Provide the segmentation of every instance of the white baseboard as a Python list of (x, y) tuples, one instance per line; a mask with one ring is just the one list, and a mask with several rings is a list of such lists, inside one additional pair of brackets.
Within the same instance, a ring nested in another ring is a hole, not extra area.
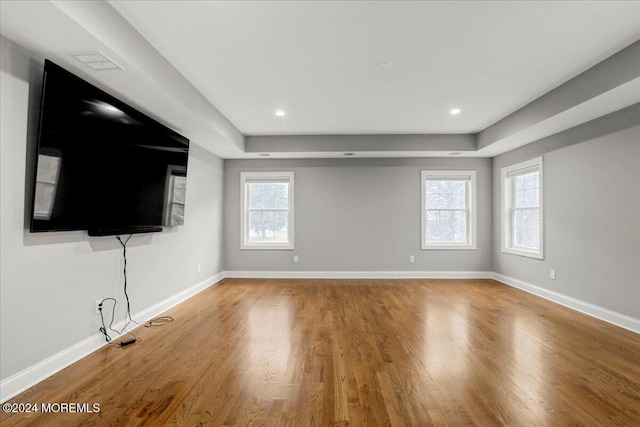
[(218, 283), (225, 277), (223, 272), (221, 272), (163, 301), (153, 306), (148, 308), (133, 316), (134, 320), (138, 322), (145, 322), (153, 318), (204, 290)]
[(446, 278), (457, 279), (465, 278), (472, 279), (486, 279), (493, 278), (493, 273), (488, 271), (225, 271), (224, 274), (226, 278), (306, 278), (329, 279), (387, 279), (410, 278), (419, 278), (442, 279)]
[[(11, 376), (0, 382), (0, 402), (4, 402), (56, 373), (102, 347), (106, 345), (103, 334), (98, 333), (26, 369)], [(214, 285), (224, 278), (224, 273), (219, 273), (167, 299), (132, 316), (138, 322), (143, 323), (151, 319), (209, 287)], [(118, 330), (124, 327), (123, 321), (113, 327)], [(111, 337), (115, 340), (119, 337)]]
[(634, 332), (640, 334), (640, 320), (588, 303), (562, 294), (558, 293), (497, 273), (493, 273), (493, 278), (505, 284), (551, 301), (593, 317)]
[(79, 360), (96, 350), (105, 345), (103, 334), (96, 334), (30, 367), (7, 378), (0, 383), (0, 402), (4, 402)]

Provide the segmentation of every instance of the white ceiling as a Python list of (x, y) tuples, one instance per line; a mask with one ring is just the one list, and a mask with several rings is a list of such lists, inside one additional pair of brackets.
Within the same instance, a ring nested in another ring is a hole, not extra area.
[[(1, 0), (1, 34), (120, 96), (223, 158), (256, 157), (243, 151), (243, 135), (476, 134), (627, 46), (640, 39), (640, 1), (479, 2), (319, 1), (123, 1), (95, 2), (87, 1), (17, 2)], [(100, 50), (124, 67), (124, 71), (97, 72), (86, 69), (67, 54), (71, 52)], [(637, 83), (625, 97), (626, 106), (640, 99)], [(591, 116), (610, 112), (591, 105)], [(448, 114), (454, 106), (463, 110), (457, 117)], [(279, 108), (287, 113), (283, 118), (274, 116)], [(381, 62), (392, 62), (391, 68), (379, 68)], [(296, 157), (291, 151), (280, 156)], [(606, 104), (615, 106), (610, 95)], [(495, 150), (479, 155), (496, 155)], [(388, 155), (399, 155), (389, 148)]]
[[(365, 134), (476, 133), (640, 38), (640, 10), (637, 2), (393, 2), (354, 2), (170, 1), (148, 2), (110, 0), (110, 4), (246, 135), (283, 134)], [(453, 118), (448, 113), (455, 106), (464, 112)], [(392, 62), (392, 68), (382, 69), (377, 66), (382, 61)], [(273, 115), (280, 108), (288, 114), (281, 119)]]

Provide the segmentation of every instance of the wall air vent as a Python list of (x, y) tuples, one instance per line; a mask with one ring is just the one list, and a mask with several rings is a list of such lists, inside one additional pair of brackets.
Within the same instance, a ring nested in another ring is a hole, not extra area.
[(99, 52), (80, 52), (78, 53), (70, 53), (70, 55), (92, 69), (100, 71), (107, 70), (120, 70), (123, 68), (108, 58), (103, 54)]

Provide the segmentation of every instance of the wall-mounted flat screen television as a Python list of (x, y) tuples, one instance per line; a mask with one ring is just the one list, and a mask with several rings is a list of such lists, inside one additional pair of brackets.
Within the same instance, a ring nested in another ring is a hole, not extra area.
[(86, 230), (92, 235), (106, 235), (161, 231), (163, 226), (183, 225), (184, 215), (189, 140), (112, 96), (47, 60), (44, 69), (42, 101), (33, 182), (32, 212), (30, 228), (31, 232)]

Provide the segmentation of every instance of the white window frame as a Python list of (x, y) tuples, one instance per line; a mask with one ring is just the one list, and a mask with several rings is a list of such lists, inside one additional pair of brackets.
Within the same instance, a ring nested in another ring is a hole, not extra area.
[[(543, 184), (543, 161), (542, 157), (538, 157), (506, 167), (501, 168), (502, 218), (501, 216), (502, 230), (502, 235), (501, 252), (537, 259), (544, 259), (544, 210), (543, 197), (544, 193)], [(513, 229), (513, 219), (512, 212), (514, 201), (514, 187), (513, 178), (519, 175), (539, 171), (539, 203), (540, 221), (539, 248), (537, 251), (521, 247), (514, 246), (512, 237)]]
[[(241, 195), (241, 250), (294, 250), (294, 172), (290, 171), (286, 172), (241, 172)], [(289, 186), (288, 203), (288, 241), (284, 243), (269, 242), (259, 243), (249, 241), (249, 206), (248, 199), (249, 195), (248, 188), (249, 181), (262, 181), (266, 182), (283, 180), (288, 182)]]
[[(476, 170), (423, 170), (421, 173), (421, 241), (423, 250), (476, 250), (477, 211), (476, 206)], [(428, 243), (426, 237), (426, 221), (427, 217), (426, 212), (426, 180), (438, 180), (435, 178), (443, 178), (453, 180), (458, 179), (467, 181), (466, 192), (467, 232), (467, 242), (463, 243)]]

